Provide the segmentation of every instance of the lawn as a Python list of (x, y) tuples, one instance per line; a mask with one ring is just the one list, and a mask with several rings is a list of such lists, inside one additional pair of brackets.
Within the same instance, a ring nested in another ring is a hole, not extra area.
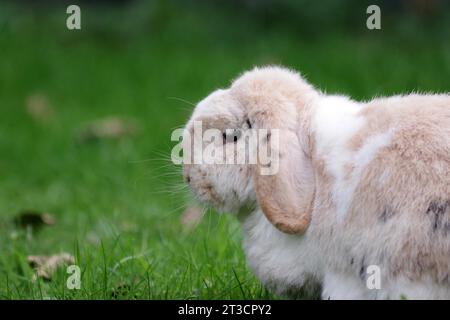
[[(0, 7), (0, 299), (243, 299), (276, 298), (262, 286), (247, 267), (241, 245), (240, 227), (234, 217), (207, 210), (197, 227), (187, 228), (181, 221), (184, 210), (195, 203), (182, 183), (180, 168), (170, 163), (171, 131), (185, 124), (194, 103), (216, 88), (226, 86), (241, 72), (256, 65), (282, 64), (301, 71), (313, 84), (328, 92), (339, 92), (360, 99), (411, 91), (449, 92), (450, 58), (450, 42), (441, 34), (432, 34), (417, 27), (417, 22), (405, 21), (401, 24), (388, 20), (381, 31), (370, 31), (365, 28), (365, 14), (361, 13), (361, 23), (351, 32), (338, 31), (331, 25), (316, 25), (304, 30), (279, 22), (270, 25), (229, 9), (178, 7), (158, 3), (157, 9), (146, 5), (129, 8), (82, 8), (82, 31), (68, 31), (65, 27), (65, 8), (58, 7), (51, 9), (15, 7), (3, 2)], [(59, 268), (49, 281), (33, 277), (34, 271), (27, 262), (27, 256), (57, 254), (63, 252), (73, 255), (82, 272), (80, 290), (69, 290), (66, 286), (66, 268)], [(80, 141), (76, 138), (87, 123), (110, 116), (132, 118), (139, 129), (135, 135), (95, 141)], [(39, 229), (18, 226), (15, 219), (24, 209), (51, 213), (56, 223)], [(28, 106), (38, 99), (50, 114), (31, 114)]]

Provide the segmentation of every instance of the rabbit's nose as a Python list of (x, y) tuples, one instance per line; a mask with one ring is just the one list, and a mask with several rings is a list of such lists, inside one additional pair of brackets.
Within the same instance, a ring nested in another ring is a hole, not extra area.
[(189, 165), (185, 165), (183, 169), (183, 174), (185, 182), (189, 184), (191, 182), (190, 167)]

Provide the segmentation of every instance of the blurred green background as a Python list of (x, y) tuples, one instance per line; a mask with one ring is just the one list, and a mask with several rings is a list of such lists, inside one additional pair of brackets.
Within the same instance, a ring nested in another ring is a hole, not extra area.
[[(415, 91), (449, 92), (450, 67), (450, 7), (448, 1), (286, 1), (264, 0), (202, 1), (75, 1), (80, 6), (82, 29), (71, 31), (66, 28), (66, 7), (74, 1), (6, 1), (0, 2), (0, 299), (161, 299), (278, 298), (267, 291), (247, 269), (242, 251), (239, 225), (232, 217), (197, 208), (182, 183), (180, 169), (170, 163), (170, 132), (186, 122), (195, 103), (214, 89), (226, 86), (243, 71), (257, 65), (280, 64), (300, 71), (312, 83), (326, 92), (347, 94), (357, 99)], [(47, 277), (36, 277), (29, 256), (58, 254), (68, 252), (81, 269), (81, 289), (69, 290), (66, 285), (68, 275), (63, 267)], [(366, 8), (371, 3), (381, 7), (381, 30), (368, 30)], [(40, 213), (49, 213), (52, 221), (48, 221)]]

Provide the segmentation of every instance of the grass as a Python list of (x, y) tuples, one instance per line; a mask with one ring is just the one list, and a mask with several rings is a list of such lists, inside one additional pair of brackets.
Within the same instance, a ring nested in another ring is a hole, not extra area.
[[(450, 44), (425, 32), (414, 35), (397, 31), (368, 31), (363, 20), (360, 28), (351, 33), (335, 33), (330, 27), (313, 36), (292, 30), (285, 24), (268, 27), (245, 18), (245, 14), (208, 9), (194, 10), (165, 6), (157, 10), (117, 9), (108, 11), (92, 8), (83, 10), (83, 30), (70, 32), (65, 29), (65, 10), (27, 10), (2, 4), (0, 11), (0, 299), (236, 299), (279, 298), (266, 291), (247, 267), (241, 247), (240, 227), (233, 217), (208, 211), (199, 226), (191, 231), (184, 230), (179, 218), (183, 210), (191, 201), (180, 185), (179, 168), (172, 167), (167, 158), (173, 145), (170, 139), (171, 130), (183, 125), (193, 107), (177, 98), (196, 102), (215, 88), (225, 86), (242, 71), (257, 65), (277, 63), (300, 70), (313, 83), (323, 90), (348, 94), (357, 99), (368, 99), (373, 96), (415, 91), (447, 91), (450, 71)], [(142, 131), (135, 137), (81, 144), (75, 142), (74, 135), (86, 122), (112, 115), (128, 116), (138, 120)], [(58, 270), (51, 281), (33, 281), (33, 271), (27, 264), (27, 255), (53, 254), (61, 252), (71, 253), (82, 270), (81, 290), (68, 290), (66, 286), (67, 275), (64, 268)], [(38, 232), (20, 229), (11, 221), (23, 209), (34, 209), (53, 213), (57, 223)], [(26, 99), (36, 94), (46, 96), (55, 113), (54, 122), (38, 123), (26, 113)]]

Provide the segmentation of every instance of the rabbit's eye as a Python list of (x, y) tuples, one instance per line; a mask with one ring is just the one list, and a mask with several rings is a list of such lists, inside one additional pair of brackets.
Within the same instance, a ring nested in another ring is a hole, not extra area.
[(223, 143), (237, 142), (238, 140), (241, 136), (241, 131), (237, 129), (232, 129), (234, 130), (226, 130), (222, 135), (223, 139)]

